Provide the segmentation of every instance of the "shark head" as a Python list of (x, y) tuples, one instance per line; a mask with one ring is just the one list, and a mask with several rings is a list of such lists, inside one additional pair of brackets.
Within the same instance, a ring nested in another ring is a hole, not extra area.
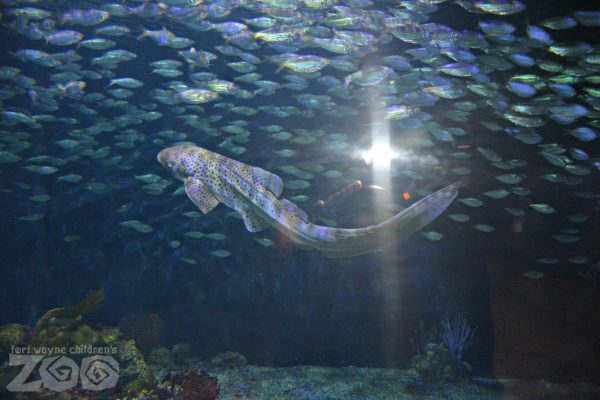
[(195, 153), (195, 146), (189, 145), (182, 145), (178, 146), (170, 147), (160, 151), (157, 156), (157, 161), (167, 169), (172, 175), (181, 180), (193, 175), (194, 173), (193, 167), (194, 163), (191, 160)]

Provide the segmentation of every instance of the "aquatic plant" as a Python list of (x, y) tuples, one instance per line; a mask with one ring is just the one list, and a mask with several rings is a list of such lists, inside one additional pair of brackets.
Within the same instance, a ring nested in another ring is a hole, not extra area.
[(477, 327), (471, 327), (467, 319), (457, 312), (453, 313), (447, 313), (441, 323), (440, 335), (444, 344), (450, 353), (457, 361), (462, 362), (463, 357), (463, 353), (471, 344)]
[(28, 342), (31, 336), (31, 328), (27, 327), (27, 326), (15, 323), (0, 326), (0, 352), (9, 352), (12, 345), (16, 345), (23, 344)]
[(426, 329), (423, 322), (420, 320), (419, 326), (414, 335), (410, 340), (411, 345), (417, 354), (424, 353), (427, 345), (431, 343), (440, 343), (440, 334), (438, 330), (434, 328), (432, 329)]
[(471, 371), (471, 366), (463, 360), (463, 353), (471, 344), (476, 328), (471, 327), (467, 319), (459, 313), (447, 313), (441, 321), (439, 329), (426, 329), (422, 321), (414, 336), (410, 341), (417, 354), (411, 358), (411, 369), (420, 380), (429, 381), (456, 381), (469, 375)]
[(93, 344), (97, 342), (99, 337), (93, 329), (81, 322), (83, 316), (93, 311), (100, 306), (104, 298), (104, 292), (102, 288), (91, 293), (78, 303), (73, 305), (49, 310), (38, 320), (33, 331), (30, 344), (35, 347), (69, 347), (74, 345)]

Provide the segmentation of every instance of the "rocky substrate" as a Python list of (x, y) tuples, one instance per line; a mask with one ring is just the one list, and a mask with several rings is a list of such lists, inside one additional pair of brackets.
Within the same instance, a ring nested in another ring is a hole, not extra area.
[[(274, 399), (281, 400), (417, 400), (528, 400), (546, 399), (561, 400), (581, 400), (600, 399), (600, 386), (580, 383), (574, 384), (559, 384), (540, 381), (531, 382), (515, 380), (496, 380), (477, 378), (455, 382), (429, 382), (416, 379), (415, 372), (411, 370), (349, 367), (345, 368), (335, 368), (312, 366), (299, 366), (283, 368), (264, 367), (247, 365), (243, 366), (217, 366), (212, 362), (197, 362), (192, 366), (218, 378), (220, 388), (217, 400), (270, 400)], [(157, 380), (162, 380), (167, 372), (163, 371), (158, 373)]]

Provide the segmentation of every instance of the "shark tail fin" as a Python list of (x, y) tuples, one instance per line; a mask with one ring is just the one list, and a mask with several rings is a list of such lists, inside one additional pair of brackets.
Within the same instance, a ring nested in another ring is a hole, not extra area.
[(419, 230), (429, 224), (445, 211), (458, 194), (458, 189), (466, 184), (466, 179), (462, 179), (441, 189), (423, 198), (404, 210), (378, 225), (385, 231), (390, 230), (397, 236), (404, 238)]
[(446, 210), (458, 194), (458, 190), (465, 185), (466, 180), (460, 180), (441, 189), (429, 195), (380, 224), (364, 228), (352, 229), (346, 229), (328, 228), (330, 237), (336, 237), (344, 240), (331, 240), (316, 248), (325, 256), (331, 258), (339, 258), (350, 257), (376, 251), (393, 244), (399, 240), (407, 237), (421, 229), (433, 221)]

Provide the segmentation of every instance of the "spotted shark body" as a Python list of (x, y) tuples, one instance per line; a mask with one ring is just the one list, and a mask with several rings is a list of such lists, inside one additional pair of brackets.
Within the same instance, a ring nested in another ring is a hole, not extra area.
[(327, 257), (338, 258), (355, 256), (379, 250), (417, 231), (438, 217), (453, 201), (462, 185), (460, 181), (440, 189), (379, 224), (357, 229), (344, 229), (321, 226), (309, 222), (306, 213), (291, 201), (280, 197), (283, 187), (282, 178), (263, 169), (250, 166), (197, 146), (191, 145), (183, 145), (164, 149), (157, 155), (157, 160), (177, 178), (184, 182), (186, 194), (205, 215), (221, 203), (240, 213), (246, 228), (251, 232), (257, 232), (272, 226), (288, 237), (299, 247), (306, 250), (315, 249)]

